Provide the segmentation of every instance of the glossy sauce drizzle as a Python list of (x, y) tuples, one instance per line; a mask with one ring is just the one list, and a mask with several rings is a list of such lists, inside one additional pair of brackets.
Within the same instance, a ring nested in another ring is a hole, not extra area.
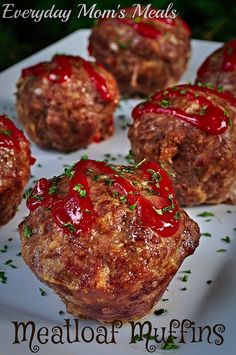
[(30, 149), (29, 148), (29, 144), (24, 135), (14, 124), (13, 122), (4, 115), (0, 115), (0, 147), (2, 147), (10, 149), (21, 150), (20, 141), (24, 141), (28, 150), (28, 155), (30, 162), (31, 165), (33, 165), (35, 161), (35, 158), (31, 157)]
[[(49, 208), (58, 226), (68, 233), (77, 236), (84, 236), (90, 229), (98, 217), (94, 208), (90, 193), (90, 186), (88, 177), (96, 183), (102, 183), (106, 185), (108, 194), (120, 201), (121, 196), (125, 201), (126, 207), (130, 209), (130, 213), (135, 213), (143, 225), (157, 232), (160, 236), (169, 237), (177, 232), (180, 224), (178, 206), (174, 196), (173, 189), (167, 172), (156, 163), (150, 163), (144, 162), (138, 167), (117, 167), (110, 166), (103, 162), (99, 162), (91, 160), (81, 160), (73, 167), (69, 184), (69, 189), (66, 195), (51, 194), (52, 181), (45, 179), (41, 179), (36, 185), (27, 201), (27, 207), (32, 211), (41, 206)], [(143, 192), (131, 182), (133, 178), (132, 174), (138, 174), (146, 184), (146, 188)], [(147, 186), (151, 194), (147, 196)], [(95, 182), (95, 177), (99, 176), (99, 180)]]
[(91, 80), (94, 84), (101, 97), (105, 101), (112, 101), (113, 98), (110, 93), (107, 87), (105, 79), (95, 70), (94, 65), (88, 62), (82, 58), (78, 56), (61, 55), (57, 55), (53, 57), (52, 62), (43, 62), (38, 64), (22, 70), (22, 77), (24, 78), (29, 76), (46, 77), (50, 81), (54, 83), (62, 83), (69, 80), (72, 74), (72, 64), (82, 63), (83, 67), (89, 75)]
[[(221, 108), (213, 104), (211, 100), (205, 96), (210, 95), (217, 96), (227, 100), (231, 103), (236, 103), (235, 99), (229, 95), (217, 92), (217, 91), (195, 85), (179, 85), (179, 86), (163, 90), (152, 96), (150, 100), (137, 106), (133, 109), (132, 115), (134, 119), (139, 119), (144, 113), (159, 113), (168, 114), (180, 119), (192, 125), (197, 128), (210, 134), (219, 134), (224, 133), (228, 126), (229, 122), (229, 118)], [(190, 113), (178, 107), (178, 97), (186, 98), (187, 102), (193, 103), (195, 102), (199, 107), (198, 112)]]

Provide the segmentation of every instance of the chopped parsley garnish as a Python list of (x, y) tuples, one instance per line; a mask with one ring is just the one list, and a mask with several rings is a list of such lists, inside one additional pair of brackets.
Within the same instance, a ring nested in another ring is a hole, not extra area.
[(5, 244), (2, 249), (0, 249), (1, 254), (2, 253), (6, 253), (8, 248), (7, 244), (6, 246)]
[(206, 280), (208, 281), (205, 283), (210, 284), (212, 283), (212, 280)]
[(199, 217), (212, 217), (215, 215), (211, 212), (210, 212), (204, 211), (206, 212), (203, 212), (197, 215)]
[(220, 253), (228, 251), (225, 249), (218, 249), (217, 252)]
[(163, 170), (165, 170), (166, 173), (170, 176), (175, 178), (176, 177), (175, 174), (168, 170), (167, 169), (164, 164), (160, 163), (161, 166)]
[(24, 228), (23, 234), (25, 238), (30, 238), (32, 236), (32, 232), (29, 226), (27, 225), (25, 225)]
[(217, 91), (221, 93), (224, 92), (224, 89), (222, 85), (219, 85), (217, 89)]
[(146, 160), (147, 159), (143, 159), (143, 160), (139, 162), (139, 163), (135, 165), (135, 169), (136, 169), (142, 165)]
[(73, 169), (74, 167), (74, 165), (67, 167), (64, 169), (64, 173), (67, 177), (72, 178), (74, 174), (75, 173)]
[(64, 311), (60, 310), (59, 313), (59, 315), (64, 315), (66, 313)]
[(131, 150), (130, 150), (128, 155), (125, 156), (125, 158), (129, 164), (133, 164), (134, 162), (133, 154)]
[(163, 298), (162, 301), (164, 302), (170, 300), (167, 298)]
[(146, 171), (153, 175), (151, 176), (152, 180), (153, 181), (157, 184), (157, 187), (159, 187), (159, 183), (162, 179), (162, 174), (161, 176), (160, 172), (158, 172), (152, 169), (149, 169)]
[(6, 284), (7, 279), (6, 275), (4, 271), (0, 271), (0, 279), (1, 283)]
[(191, 270), (185, 270), (181, 271), (181, 273), (190, 274), (191, 274)]
[(45, 198), (44, 197), (40, 195), (34, 195), (33, 194), (32, 199), (36, 200), (41, 201)]
[(172, 336), (173, 335), (169, 335), (165, 343), (162, 345), (161, 349), (166, 350), (171, 350), (178, 349), (179, 347), (178, 345), (174, 343), (174, 339), (177, 338)]
[(188, 275), (184, 275), (182, 279), (183, 282), (187, 282), (188, 280)]
[(212, 234), (208, 232), (204, 232), (200, 234), (202, 235), (200, 236), (208, 237), (212, 237)]
[(134, 211), (136, 209), (137, 205), (137, 203), (135, 203), (128, 208), (132, 211)]
[(157, 310), (155, 310), (154, 313), (156, 316), (159, 316), (167, 312), (167, 310), (163, 308)]
[(80, 160), (88, 160), (88, 155), (84, 154), (85, 155), (81, 156)]
[(87, 193), (85, 189), (84, 190), (84, 186), (80, 184), (76, 184), (73, 189), (77, 192), (79, 193), (80, 197), (86, 197)]
[(177, 210), (174, 216), (174, 219), (177, 220), (179, 220), (181, 216), (180, 212), (178, 211)]
[(163, 108), (168, 108), (170, 103), (169, 104), (169, 100), (165, 99), (162, 99), (160, 103), (160, 106)]
[(18, 256), (22, 256), (22, 252), (19, 252), (15, 255)]
[(45, 296), (46, 294), (46, 292), (41, 288), (39, 288), (39, 289), (41, 296)]
[(229, 242), (231, 241), (229, 236), (225, 236), (227, 237), (221, 238), (221, 240), (227, 243), (231, 243)]
[(54, 182), (52, 182), (52, 185), (50, 187), (48, 192), (50, 195), (53, 194), (57, 193), (58, 189), (56, 183)]
[(11, 136), (12, 134), (13, 133), (9, 130), (2, 130), (0, 133), (6, 136)]
[(64, 222), (63, 227), (69, 228), (67, 229), (72, 233), (76, 231), (76, 229), (72, 223), (68, 222), (66, 223), (65, 224)]
[(111, 186), (114, 184), (114, 180), (110, 178), (107, 178), (103, 181), (105, 181), (106, 185)]
[(14, 269), (15, 269), (18, 267), (16, 266), (13, 264), (12, 265), (13, 260), (11, 259), (8, 260), (3, 264), (9, 266)]
[(199, 114), (200, 115), (202, 116), (206, 114), (206, 110), (208, 106), (207, 105), (203, 105), (200, 107)]
[(186, 291), (188, 289), (185, 287), (180, 289), (182, 291)]
[(123, 196), (120, 196), (120, 201), (125, 202), (126, 202), (127, 199), (125, 195), (121, 195)]

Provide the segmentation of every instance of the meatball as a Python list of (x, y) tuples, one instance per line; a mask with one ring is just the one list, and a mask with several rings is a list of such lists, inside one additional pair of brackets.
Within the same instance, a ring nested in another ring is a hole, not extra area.
[(186, 23), (179, 17), (173, 19), (167, 18), (150, 18), (142, 16), (133, 18), (134, 12), (134, 8), (129, 8), (125, 10), (127, 15), (125, 19), (117, 18), (109, 18), (100, 20), (93, 29), (89, 41), (89, 52), (113, 74), (117, 80), (120, 90), (123, 95), (147, 95), (170, 85), (174, 85), (179, 79), (185, 70), (191, 52), (190, 47), (190, 30)]
[(208, 57), (206, 59), (198, 70), (196, 82), (207, 83), (220, 88), (236, 96), (236, 40), (232, 40), (227, 43), (222, 47), (214, 52)]
[(151, 161), (157, 161), (166, 166), (177, 177), (172, 180), (177, 199), (182, 205), (189, 206), (207, 203), (216, 204), (227, 201), (236, 204), (236, 162), (235, 158), (236, 144), (236, 99), (232, 96), (206, 87), (188, 84), (189, 85), (181, 85), (166, 89), (153, 95), (150, 100), (140, 104), (132, 110), (133, 122), (128, 132), (135, 161), (145, 158)]
[(29, 68), (22, 70), (22, 74), (17, 84), (17, 102), (16, 107), (19, 119), (23, 124), (28, 135), (35, 143), (44, 148), (53, 148), (64, 151), (70, 151), (82, 148), (93, 142), (99, 142), (107, 138), (112, 135), (114, 130), (113, 121), (113, 114), (119, 99), (119, 95), (116, 83), (111, 74), (106, 71), (103, 67), (96, 64), (88, 62), (78, 56), (57, 55), (49, 62), (43, 62)]
[(185, 258), (194, 252), (199, 240), (199, 226), (178, 206), (167, 172), (156, 163), (142, 162), (136, 166), (116, 166), (92, 160), (82, 160), (65, 170), (65, 174), (50, 180), (42, 178), (35, 186), (27, 202), (30, 213), (18, 227), (22, 243), (22, 254), (26, 263), (39, 279), (54, 289), (65, 303), (68, 311), (74, 315), (109, 322), (119, 319), (124, 321), (145, 316), (160, 298), (174, 275)]
[(30, 166), (33, 161), (31, 157), (29, 143), (26, 139), (21, 131), (16, 128), (12, 121), (2, 114), (0, 117), (0, 225), (6, 224), (9, 220), (13, 218), (16, 212), (17, 208), (21, 201), (24, 189), (30, 177)]

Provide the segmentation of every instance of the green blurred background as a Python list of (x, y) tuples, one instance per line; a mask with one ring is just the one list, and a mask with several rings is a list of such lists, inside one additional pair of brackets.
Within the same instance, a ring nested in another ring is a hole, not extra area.
[[(62, 38), (72, 32), (80, 28), (90, 28), (93, 24), (93, 20), (82, 17), (77, 20), (77, 4), (85, 3), (89, 6), (93, 5), (96, 1), (94, 0), (83, 1), (61, 0), (42, 0), (28, 1), (30, 0), (13, 1), (1, 0), (0, 46), (1, 50), (0, 59), (0, 71), (8, 67), (31, 54)], [(189, 24), (192, 29), (194, 38), (204, 39), (216, 41), (226, 41), (236, 37), (236, 0), (177, 0), (173, 2), (178, 12)], [(36, 23), (30, 19), (2, 19), (2, 5), (6, 3), (15, 3), (15, 9), (48, 9), (55, 3), (57, 9), (72, 9), (72, 13), (68, 21), (64, 23), (57, 19), (44, 19)], [(97, 1), (98, 7), (102, 9), (116, 8), (119, 3), (122, 6), (128, 6), (138, 2), (134, 0), (120, 0), (116, 1), (112, 0)], [(147, 4), (152, 3), (153, 6), (161, 9), (166, 8), (171, 1), (165, 0), (157, 0), (153, 1), (143, 1), (140, 3)]]

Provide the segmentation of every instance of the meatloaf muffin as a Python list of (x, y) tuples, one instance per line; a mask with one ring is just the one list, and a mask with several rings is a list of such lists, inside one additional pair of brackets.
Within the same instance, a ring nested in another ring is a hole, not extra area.
[(29, 143), (26, 139), (21, 131), (16, 128), (12, 121), (9, 120), (5, 115), (1, 115), (0, 118), (0, 225), (6, 224), (9, 220), (13, 218), (16, 212), (17, 208), (21, 201), (24, 189), (30, 177), (30, 166), (33, 161), (31, 157)]
[(201, 86), (188, 84), (176, 86), (159, 92), (152, 96), (150, 100), (138, 105), (132, 112), (133, 120), (129, 133), (133, 153), (135, 160), (139, 161), (144, 158), (164, 164), (176, 177), (173, 182), (177, 199), (182, 205), (191, 206), (205, 203), (216, 204), (226, 201), (236, 204), (236, 161), (235, 157), (236, 147), (236, 99), (231, 95)]
[(199, 226), (178, 206), (167, 172), (156, 163), (143, 162), (136, 166), (115, 166), (92, 160), (81, 160), (72, 167), (66, 169), (64, 174), (51, 180), (41, 179), (34, 188), (27, 202), (30, 213), (19, 226), (22, 245), (22, 253), (24, 260), (38, 278), (56, 291), (67, 306), (67, 310), (75, 316), (86, 317), (108, 322), (118, 319), (124, 321), (145, 316), (159, 299), (185, 258), (194, 252), (199, 240)]
[(89, 41), (89, 52), (111, 72), (117, 80), (120, 90), (123, 95), (147, 95), (165, 87), (176, 84), (184, 71), (191, 53), (190, 46), (190, 32), (189, 28), (179, 16), (174, 19), (166, 18), (150, 18), (142, 16), (133, 18), (134, 12), (134, 8), (129, 8), (125, 10), (127, 15), (125, 19), (117, 18), (109, 18), (101, 20), (96, 24), (92, 31)]
[(197, 77), (196, 82), (201, 82), (210, 84), (216, 87), (222, 88), (223, 90), (227, 91), (236, 96), (236, 40), (232, 40), (227, 43), (222, 47), (211, 54), (203, 63), (199, 69), (197, 73)]
[(23, 124), (28, 135), (35, 143), (44, 148), (53, 148), (64, 151), (70, 151), (84, 147), (93, 142), (99, 142), (107, 138), (112, 135), (114, 129), (113, 124), (113, 113), (118, 103), (119, 97), (117, 86), (115, 81), (111, 74), (100, 66), (86, 61), (80, 57), (64, 55), (57, 55), (49, 62), (44, 62), (23, 70), (20, 78), (17, 84), (17, 103), (16, 105), (18, 117)]

